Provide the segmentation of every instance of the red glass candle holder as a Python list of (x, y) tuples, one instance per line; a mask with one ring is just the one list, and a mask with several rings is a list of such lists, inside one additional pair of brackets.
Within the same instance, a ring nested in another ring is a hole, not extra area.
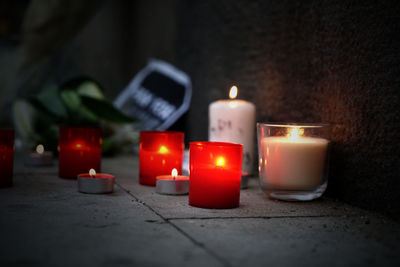
[(97, 172), (101, 172), (101, 157), (102, 133), (100, 128), (94, 127), (63, 126), (62, 126), (59, 126), (59, 176), (65, 178), (72, 178), (76, 179), (78, 174), (83, 173), (87, 173), (92, 167)]
[(204, 208), (234, 208), (239, 206), (241, 179), (243, 146), (239, 144), (218, 142), (192, 142), (190, 145), (190, 175), (189, 198), (189, 205)]
[(14, 130), (10, 129), (0, 129), (0, 187), (5, 187), (12, 186), (13, 171), (14, 155)]
[(162, 175), (170, 175), (173, 168), (177, 169), (179, 175), (182, 173), (182, 165), (184, 145), (184, 132), (160, 131), (142, 131), (140, 134), (139, 167), (139, 180), (140, 184), (154, 186), (156, 185), (156, 177)]

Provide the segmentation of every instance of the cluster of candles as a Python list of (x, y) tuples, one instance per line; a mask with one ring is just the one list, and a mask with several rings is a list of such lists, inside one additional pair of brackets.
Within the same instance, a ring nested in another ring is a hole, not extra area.
[(144, 185), (156, 186), (156, 192), (163, 194), (168, 194), (173, 195), (189, 193), (189, 204), (193, 206), (207, 208), (231, 208), (239, 206), (239, 202), (243, 146), (241, 144), (217, 142), (191, 142), (189, 151), (190, 157), (189, 168), (190, 176), (177, 175), (182, 173), (182, 165), (184, 145), (184, 132), (154, 131), (142, 131), (140, 135), (139, 162), (139, 182)]
[[(184, 133), (169, 131), (144, 131), (140, 132), (139, 157), (139, 184), (155, 187), (157, 193), (171, 195), (189, 194), (189, 204), (196, 207), (207, 208), (234, 208), (239, 206), (241, 183), (242, 176), (253, 173), (253, 142), (255, 130), (255, 107), (252, 103), (242, 100), (236, 100), (237, 87), (233, 86), (230, 92), (231, 100), (219, 100), (209, 105), (209, 141), (190, 142), (189, 151), (189, 176), (181, 176), (184, 147)], [(288, 200), (309, 200), (319, 197), (325, 191), (327, 183), (326, 165), (329, 140), (321, 137), (328, 127), (324, 125), (268, 124), (257, 123), (260, 185), (267, 195), (273, 198)], [(78, 178), (78, 191), (85, 193), (109, 193), (113, 191), (115, 176), (101, 173), (101, 150), (102, 140), (100, 128), (88, 127), (60, 126), (59, 131), (59, 176), (65, 178)], [(8, 186), (12, 184), (12, 174), (14, 143), (14, 131), (1, 129), (0, 134), (0, 186)], [(49, 165), (52, 155), (45, 152), (43, 146), (38, 146), (36, 152), (28, 154), (28, 161), (33, 165)]]

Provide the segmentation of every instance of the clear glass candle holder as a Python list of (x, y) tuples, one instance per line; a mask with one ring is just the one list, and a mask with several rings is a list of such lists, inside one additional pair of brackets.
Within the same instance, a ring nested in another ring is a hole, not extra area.
[(257, 123), (258, 150), (259, 158), (259, 177), (261, 187), (268, 197), (276, 199), (292, 201), (306, 201), (318, 198), (324, 193), (327, 187), (328, 179), (328, 158), (330, 131), (329, 125), (325, 124), (297, 124)]

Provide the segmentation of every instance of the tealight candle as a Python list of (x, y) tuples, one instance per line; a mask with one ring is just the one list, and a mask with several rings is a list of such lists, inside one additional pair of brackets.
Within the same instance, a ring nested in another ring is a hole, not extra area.
[(260, 184), (269, 197), (285, 200), (310, 200), (321, 196), (327, 187), (327, 155), (329, 140), (323, 137), (328, 135), (327, 131), (328, 129), (327, 125), (310, 124), (306, 125), (259, 124), (258, 123), (259, 153), (259, 164)]
[(83, 193), (98, 194), (107, 193), (111, 193), (113, 192), (115, 176), (108, 174), (100, 173), (96, 173), (95, 169), (90, 169), (88, 173), (79, 174), (77, 177), (78, 181), (78, 191)]
[(42, 144), (38, 144), (34, 152), (27, 153), (25, 156), (25, 163), (26, 165), (35, 166), (45, 166), (52, 165), (53, 163), (53, 153), (50, 151), (45, 151), (44, 147)]
[(159, 131), (140, 131), (139, 164), (139, 184), (155, 186), (156, 184), (156, 177), (162, 175), (168, 175), (173, 168), (177, 169), (179, 175), (182, 171), (182, 164), (184, 144), (183, 139), (185, 135), (181, 132)]
[(242, 160), (243, 146), (239, 144), (218, 142), (192, 142), (190, 145), (190, 176), (189, 199), (189, 204), (193, 206), (204, 208), (234, 208), (239, 206), (242, 168)]
[(243, 152), (242, 171), (248, 174), (253, 174), (254, 154), (255, 113), (256, 109), (254, 104), (247, 101), (236, 99), (238, 93), (238, 89), (236, 86), (232, 86), (229, 93), (230, 100), (219, 100), (214, 102), (209, 105), (209, 141), (231, 142), (241, 144), (243, 145)]
[(160, 194), (175, 195), (179, 195), (188, 194), (189, 190), (189, 178), (188, 176), (184, 176), (178, 175), (178, 171), (174, 168), (171, 173), (171, 175), (167, 175), (157, 176), (156, 181), (156, 192)]
[(96, 127), (61, 126), (60, 125), (59, 132), (59, 176), (65, 178), (76, 178), (78, 174), (83, 173), (91, 168), (100, 171), (101, 165), (101, 146), (102, 144), (101, 129)]
[(14, 152), (14, 130), (10, 129), (0, 129), (0, 187), (5, 187), (12, 186), (13, 180), (13, 174)]

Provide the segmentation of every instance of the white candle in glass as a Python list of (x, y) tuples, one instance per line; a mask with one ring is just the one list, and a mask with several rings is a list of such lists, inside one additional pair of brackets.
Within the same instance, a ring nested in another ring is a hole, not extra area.
[(269, 185), (278, 188), (290, 190), (304, 190), (311, 189), (321, 184), (324, 177), (324, 171), (328, 145), (329, 141), (323, 138), (307, 137), (302, 136), (303, 129), (297, 127), (293, 127), (287, 136), (264, 137), (262, 141), (264, 159), (261, 177)]
[(219, 100), (214, 102), (209, 105), (209, 141), (228, 142), (243, 144), (243, 158), (242, 171), (249, 174), (253, 173), (254, 153), (255, 114), (256, 109), (254, 104), (244, 100), (234, 99), (237, 97), (238, 89), (236, 86), (232, 86), (229, 93), (230, 100)]

